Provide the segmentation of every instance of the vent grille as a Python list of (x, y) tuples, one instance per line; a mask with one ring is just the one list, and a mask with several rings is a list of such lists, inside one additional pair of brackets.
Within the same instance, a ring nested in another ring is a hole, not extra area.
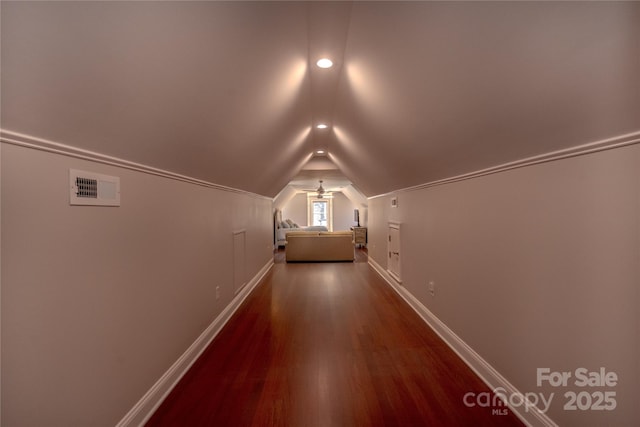
[(76, 177), (76, 188), (77, 186), (76, 196), (82, 198), (89, 198), (98, 199), (98, 183), (97, 179), (93, 179), (87, 178)]
[(120, 206), (120, 177), (109, 176), (96, 173), (70, 169), (69, 172), (69, 201), (70, 205), (88, 206)]

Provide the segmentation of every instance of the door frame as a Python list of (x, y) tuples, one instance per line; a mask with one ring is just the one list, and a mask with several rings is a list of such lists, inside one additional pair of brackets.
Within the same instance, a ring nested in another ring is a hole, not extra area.
[[(388, 255), (387, 262), (387, 271), (394, 280), (401, 284), (402, 283), (401, 274), (401, 251), (401, 238), (400, 240), (401, 232), (401, 223), (389, 221), (388, 224), (388, 230), (387, 251)], [(397, 266), (397, 272), (391, 270), (389, 261), (392, 255), (391, 240), (391, 229), (397, 230), (398, 241), (397, 242), (398, 251), (397, 255), (398, 259)]]

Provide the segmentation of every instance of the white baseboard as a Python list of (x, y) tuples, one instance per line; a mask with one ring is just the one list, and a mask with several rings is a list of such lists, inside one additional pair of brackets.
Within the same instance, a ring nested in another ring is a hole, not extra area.
[(133, 407), (115, 427), (133, 427), (143, 426), (193, 364), (225, 325), (241, 304), (274, 264), (272, 259), (253, 277), (253, 279), (239, 291), (231, 302), (169, 369)]
[[(470, 367), (491, 390), (501, 388), (505, 396), (524, 395), (477, 353), (441, 321), (417, 299), (403, 287), (381, 266), (369, 256), (369, 264), (414, 310), (455, 353)], [(510, 410), (522, 421), (528, 426), (535, 427), (558, 427), (556, 423), (541, 411), (530, 408), (526, 411), (524, 405), (516, 406), (509, 405)]]

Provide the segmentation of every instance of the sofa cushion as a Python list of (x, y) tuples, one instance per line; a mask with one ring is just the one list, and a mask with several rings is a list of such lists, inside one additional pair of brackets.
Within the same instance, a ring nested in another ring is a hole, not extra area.
[(290, 231), (285, 232), (285, 237), (293, 235), (294, 236), (319, 236), (319, 232), (315, 231), (294, 230)]
[(323, 231), (319, 233), (320, 236), (331, 235), (343, 235), (352, 236), (354, 232), (350, 231), (330, 231), (332, 232), (327, 231)]

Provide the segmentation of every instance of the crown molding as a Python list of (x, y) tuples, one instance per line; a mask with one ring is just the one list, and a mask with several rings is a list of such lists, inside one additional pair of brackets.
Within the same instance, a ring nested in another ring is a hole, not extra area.
[(452, 183), (507, 171), (560, 160), (633, 145), (640, 144), (640, 131), (626, 134), (602, 140), (572, 147), (526, 158), (502, 164), (472, 172), (400, 189), (382, 194), (369, 197), (369, 200), (393, 195)]
[(222, 185), (142, 164), (84, 149), (4, 129), (0, 129), (0, 142), (13, 145), (36, 150), (95, 162), (118, 167), (151, 175), (158, 176), (205, 187), (233, 193), (246, 195), (251, 197), (272, 200), (272, 198), (243, 190)]

